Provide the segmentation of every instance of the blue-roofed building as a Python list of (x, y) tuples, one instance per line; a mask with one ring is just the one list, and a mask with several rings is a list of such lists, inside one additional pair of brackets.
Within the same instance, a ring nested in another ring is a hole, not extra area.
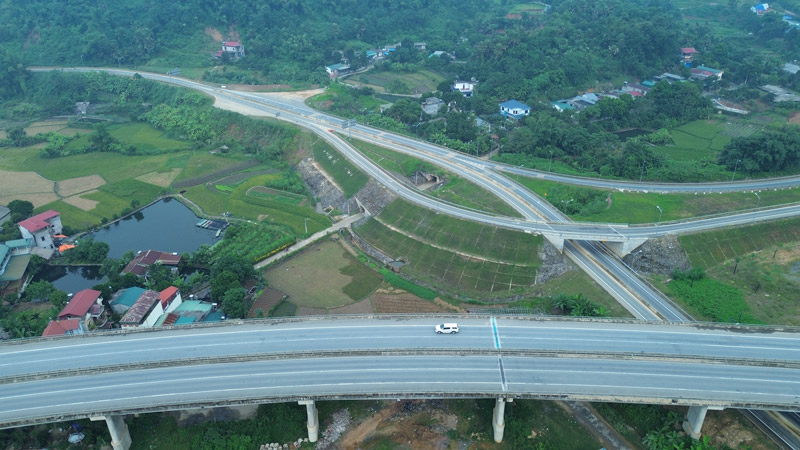
[(574, 110), (575, 108), (565, 100), (558, 100), (560, 101), (555, 101), (551, 102), (551, 104), (554, 108), (560, 112), (562, 112), (566, 110)]
[[(31, 252), (34, 245), (32, 238), (24, 238), (0, 243), (0, 290), (1, 292), (8, 283), (18, 282), (20, 285), (31, 257)], [(9, 292), (15, 291), (18, 288), (12, 287)]]
[(135, 287), (131, 287), (117, 292), (110, 302), (113, 313), (123, 314), (129, 310), (141, 296), (145, 292), (145, 288)]
[(530, 107), (516, 100), (512, 99), (507, 101), (500, 104), (500, 112), (506, 117), (511, 117), (515, 119), (520, 119), (530, 114)]
[(214, 322), (218, 322), (222, 321), (224, 316), (222, 311), (216, 311), (208, 314), (208, 315), (201, 321), (205, 323)]
[(333, 64), (335, 65), (326, 66), (326, 71), (331, 78), (335, 78), (343, 74), (349, 73), (351, 71), (351, 67), (345, 63)]
[(188, 325), (194, 323), (196, 318), (195, 317), (187, 316), (183, 316), (185, 317), (180, 317), (175, 321), (175, 325)]

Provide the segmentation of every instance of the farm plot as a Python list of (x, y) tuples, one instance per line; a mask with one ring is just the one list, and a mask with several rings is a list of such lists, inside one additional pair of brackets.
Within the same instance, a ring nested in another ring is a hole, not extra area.
[(107, 183), (100, 175), (89, 175), (89, 176), (74, 178), (61, 181), (56, 183), (56, 189), (59, 195), (66, 197), (96, 189)]
[(254, 186), (246, 191), (246, 196), (250, 196), (264, 198), (293, 205), (300, 206), (304, 205), (308, 199), (305, 196), (277, 190), (261, 186)]
[(34, 172), (13, 172), (0, 170), (0, 204), (4, 205), (15, 199), (30, 201), (36, 207), (55, 201), (58, 198), (54, 191), (54, 183)]

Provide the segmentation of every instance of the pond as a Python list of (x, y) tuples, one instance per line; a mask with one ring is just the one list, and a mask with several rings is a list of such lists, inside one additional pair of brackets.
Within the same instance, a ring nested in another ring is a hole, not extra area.
[[(151, 249), (167, 252), (188, 253), (194, 251), (204, 244), (211, 244), (217, 240), (215, 231), (195, 226), (201, 219), (179, 201), (167, 198), (152, 205), (132, 215), (90, 235), (96, 240), (108, 243), (110, 248), (108, 257), (114, 259), (119, 258), (128, 250), (135, 252)], [(105, 280), (98, 273), (100, 267), (84, 266), (45, 266), (33, 281), (45, 280), (52, 282), (56, 288), (71, 294), (101, 283)]]
[(215, 234), (217, 232), (195, 226), (200, 219), (188, 208), (178, 201), (171, 198), (167, 198), (148, 207), (109, 226), (91, 234), (94, 240), (108, 243), (110, 248), (108, 257), (114, 259), (121, 257), (128, 250), (135, 252), (151, 249), (166, 252), (188, 253), (195, 250), (204, 244), (211, 244), (216, 241)]
[(106, 278), (99, 275), (99, 266), (43, 266), (33, 281), (49, 281), (58, 289), (68, 293), (75, 293), (84, 289), (89, 289), (96, 285), (104, 282)]

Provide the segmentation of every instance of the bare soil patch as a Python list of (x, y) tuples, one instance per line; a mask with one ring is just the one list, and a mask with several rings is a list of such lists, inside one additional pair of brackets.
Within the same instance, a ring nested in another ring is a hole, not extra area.
[[(81, 197), (76, 195), (62, 199), (65, 203), (69, 204), (85, 211), (91, 211), (97, 206), (99, 202), (97, 201)], [(85, 193), (85, 194), (89, 194), (94, 193), (99, 191), (93, 190)]]
[(167, 172), (150, 172), (135, 178), (138, 180), (147, 183), (162, 187), (169, 187), (177, 176), (181, 173), (182, 169), (177, 168)]
[(221, 34), (216, 28), (208, 26), (206, 26), (204, 30), (204, 33), (209, 36), (217, 42), (222, 42), (223, 38)]
[(796, 124), (800, 124), (800, 112), (796, 112), (792, 114), (788, 120), (789, 123)]
[(386, 288), (381, 287), (370, 296), (374, 307), (375, 313), (429, 313), (452, 312), (452, 310), (439, 304), (433, 303), (402, 290), (390, 287)]
[(724, 410), (722, 411), (709, 411), (703, 425), (703, 434), (711, 437), (715, 445), (719, 446), (724, 445), (730, 448), (748, 448), (754, 450), (766, 450), (772, 448), (770, 441), (762, 434), (756, 435), (742, 423), (746, 420), (737, 410)]
[(59, 195), (66, 197), (92, 190), (95, 190), (107, 182), (99, 175), (96, 174), (87, 176), (69, 179), (57, 182), (55, 187)]
[(276, 92), (269, 93), (265, 93), (264, 96), (303, 101), (308, 98), (325, 92), (325, 88), (316, 88), (312, 89), (298, 91)]
[(268, 116), (272, 116), (272, 114), (266, 112), (255, 108), (242, 105), (229, 100), (223, 99), (215, 96), (214, 106), (218, 108), (235, 112), (246, 115), (263, 117)]

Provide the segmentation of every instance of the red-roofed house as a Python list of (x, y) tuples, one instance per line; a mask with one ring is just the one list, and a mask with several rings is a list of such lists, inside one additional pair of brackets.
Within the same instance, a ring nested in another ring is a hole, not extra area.
[(159, 293), (159, 299), (161, 303), (164, 313), (170, 313), (179, 306), (182, 302), (182, 298), (180, 292), (178, 288), (174, 286), (170, 286)]
[(51, 235), (62, 233), (62, 225), (59, 212), (52, 210), (47, 211), (17, 223), (23, 238), (30, 238), (34, 240), (36, 246), (42, 248), (51, 249), (55, 248)]
[(105, 309), (102, 303), (101, 292), (90, 289), (87, 289), (77, 292), (70, 301), (62, 310), (58, 316), (58, 320), (69, 319), (82, 319), (88, 322), (95, 322), (98, 326), (102, 326), (106, 321)]
[(699, 53), (695, 48), (691, 47), (687, 47), (685, 48), (681, 48), (681, 54), (684, 62), (690, 62), (692, 59), (694, 55)]
[(159, 292), (148, 290), (142, 293), (136, 301), (123, 316), (119, 323), (123, 329), (142, 327), (148, 328), (153, 326), (156, 321), (163, 313), (163, 308), (159, 299)]
[(224, 41), (222, 44), (222, 52), (234, 58), (244, 57), (245, 53), (244, 46), (240, 42), (236, 41)]
[(87, 330), (83, 321), (79, 319), (68, 319), (64, 320), (50, 321), (48, 325), (45, 329), (42, 335), (43, 337), (52, 336), (75, 335), (87, 333)]
[(150, 265), (157, 263), (169, 266), (177, 267), (181, 260), (181, 255), (152, 250), (148, 250), (143, 252), (141, 250), (128, 265), (123, 269), (122, 273), (133, 273), (139, 276), (145, 276)]

